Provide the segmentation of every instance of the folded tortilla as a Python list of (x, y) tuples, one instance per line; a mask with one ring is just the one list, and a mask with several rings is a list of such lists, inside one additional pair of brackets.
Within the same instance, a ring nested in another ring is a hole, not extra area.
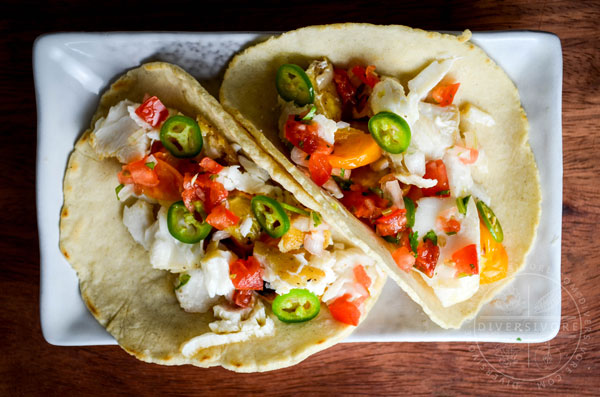
[[(541, 197), (538, 174), (534, 157), (528, 142), (529, 125), (515, 86), (503, 70), (499, 67), (479, 48), (468, 42), (470, 32), (457, 36), (417, 30), (402, 26), (378, 26), (367, 24), (338, 24), (304, 28), (284, 34), (249, 48), (234, 58), (226, 71), (219, 98), (224, 107), (249, 130), (265, 151), (269, 152), (318, 202), (325, 217), (336, 218), (347, 227), (348, 234), (359, 247), (379, 260), (385, 270), (415, 302), (421, 305), (432, 320), (444, 328), (459, 328), (464, 321), (474, 317), (480, 308), (513, 279), (525, 262), (525, 257), (534, 240), (539, 219)], [(504, 230), (504, 244), (509, 258), (508, 276), (502, 280), (482, 286), (469, 300), (444, 308), (434, 292), (416, 272), (407, 273), (397, 267), (384, 241), (296, 167), (290, 160), (288, 151), (280, 139), (277, 123), (279, 116), (275, 78), (279, 65), (294, 63), (306, 68), (312, 60), (326, 57), (337, 67), (347, 67), (353, 64), (375, 65), (379, 75), (397, 77), (404, 85), (432, 61), (439, 58), (457, 57), (450, 74), (461, 84), (454, 103), (460, 106), (469, 103), (490, 114), (496, 122), (493, 127), (471, 126), (487, 156), (489, 173), (477, 179), (492, 199), (492, 206)]]
[[(303, 323), (287, 324), (278, 320), (267, 305), (267, 314), (275, 320), (274, 335), (201, 350), (191, 358), (182, 355), (180, 348), (184, 342), (210, 331), (208, 324), (214, 320), (212, 313), (187, 313), (180, 307), (173, 290), (173, 275), (165, 271), (153, 269), (150, 264), (148, 252), (132, 238), (122, 221), (122, 204), (115, 197), (115, 188), (118, 184), (117, 175), (122, 165), (115, 159), (99, 160), (89, 143), (89, 129), (77, 143), (70, 157), (64, 181), (64, 205), (61, 213), (60, 234), (60, 250), (78, 274), (82, 298), (93, 315), (115, 338), (122, 348), (141, 360), (168, 365), (191, 364), (203, 367), (219, 365), (231, 370), (245, 372), (270, 370), (292, 365), (348, 336), (354, 328), (334, 320), (324, 304), (316, 319)], [(318, 209), (318, 205), (284, 169), (261, 150), (248, 134), (194, 78), (177, 66), (159, 62), (146, 64), (129, 72), (117, 80), (101, 98), (99, 108), (92, 120), (92, 129), (98, 118), (106, 116), (110, 107), (125, 99), (141, 102), (145, 94), (157, 95), (167, 107), (175, 109), (190, 117), (203, 116), (231, 143), (237, 143), (256, 164), (269, 172), (271, 178), (293, 194), (299, 202), (311, 209)], [(365, 312), (372, 307), (385, 281), (384, 275), (373, 281), (376, 292), (365, 304)], [(334, 240), (353, 245), (344, 235), (335, 230), (335, 224), (331, 223)]]

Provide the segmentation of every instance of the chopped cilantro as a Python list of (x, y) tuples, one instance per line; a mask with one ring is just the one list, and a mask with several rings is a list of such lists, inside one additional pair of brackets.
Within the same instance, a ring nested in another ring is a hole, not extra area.
[(412, 250), (415, 254), (416, 256), (418, 244), (418, 232), (416, 231), (411, 233), (410, 232), (409, 239), (410, 245)]
[(407, 222), (407, 227), (411, 228), (414, 226), (415, 220), (415, 205), (413, 201), (413, 200), (408, 197), (403, 197), (404, 205), (405, 203)]
[(397, 236), (385, 236), (383, 237), (385, 241), (396, 244), (400, 243), (399, 242), (399, 238), (398, 236), (400, 235), (399, 232)]
[(146, 166), (151, 169), (154, 169), (156, 164), (155, 162), (149, 162), (144, 164), (146, 165)]
[(334, 180), (342, 190), (350, 190), (350, 187), (353, 183), (350, 179), (346, 180), (334, 175), (332, 177)]
[(304, 144), (304, 140), (303, 142), (302, 140), (298, 142), (298, 144), (299, 148), (303, 148)]
[(311, 212), (311, 216), (314, 223), (314, 227), (316, 227), (320, 225), (322, 221), (321, 218), (320, 214), (316, 212)]
[(441, 190), (443, 191), (439, 191), (435, 193), (438, 196), (443, 196), (448, 195), (450, 194), (450, 190)]
[(340, 177), (343, 178), (345, 177), (345, 170), (346, 169), (342, 168), (340, 170)]
[(377, 187), (372, 187), (368, 189), (377, 195), (381, 198), (383, 198), (383, 192), (381, 188)]
[(521, 341), (523, 340), (519, 337), (517, 337), (516, 340), (520, 342)]
[(430, 240), (433, 244), (437, 246), (437, 236), (433, 230), (431, 230), (424, 236), (423, 241), (428, 240)]
[(446, 235), (451, 236), (456, 234), (456, 232), (446, 232)]
[(179, 283), (175, 288), (175, 290), (177, 290), (184, 286), (189, 281), (191, 277), (189, 274), (185, 273), (179, 276)]
[(211, 174), (209, 177), (210, 180), (213, 181), (217, 178), (217, 174)]
[(311, 121), (315, 114), (317, 109), (316, 106), (313, 105), (306, 115), (305, 116), (301, 118), (301, 121), (307, 122)]
[(124, 184), (122, 184), (118, 185), (115, 189), (115, 190), (117, 198), (118, 199), (119, 199), (119, 195), (120, 191), (124, 188)]

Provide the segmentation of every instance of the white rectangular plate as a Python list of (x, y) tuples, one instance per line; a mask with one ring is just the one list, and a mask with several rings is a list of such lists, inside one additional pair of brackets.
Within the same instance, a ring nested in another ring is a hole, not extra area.
[[(41, 262), (41, 324), (45, 340), (56, 345), (84, 345), (115, 344), (114, 340), (91, 316), (80, 297), (76, 274), (59, 251), (59, 216), (63, 201), (62, 183), (68, 157), (77, 139), (86, 128), (97, 106), (100, 94), (119, 76), (129, 69), (148, 61), (159, 60), (178, 64), (197, 78), (215, 96), (224, 69), (231, 56), (265, 35), (258, 33), (119, 33), (96, 34), (65, 33), (42, 36), (34, 44), (34, 73), (38, 113), (37, 204)], [(541, 342), (553, 338), (559, 330), (561, 297), (560, 266), (562, 193), (562, 142), (561, 119), (562, 57), (559, 38), (551, 34), (535, 32), (474, 33), (472, 41), (484, 49), (510, 76), (520, 91), (522, 103), (530, 122), (530, 141), (539, 168), (543, 199), (541, 220), (536, 239), (525, 270), (473, 320), (457, 330), (443, 330), (429, 320), (419, 307), (398, 287), (389, 280), (379, 301), (366, 320), (346, 341), (481, 341), (514, 342), (519, 338), (524, 342)]]

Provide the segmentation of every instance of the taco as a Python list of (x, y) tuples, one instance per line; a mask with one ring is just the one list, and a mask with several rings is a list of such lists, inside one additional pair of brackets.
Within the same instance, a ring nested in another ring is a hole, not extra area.
[(309, 27), (289, 32), (249, 48), (231, 60), (219, 94), (222, 105), (251, 132), (262, 148), (273, 156), (317, 201), (323, 214), (338, 218), (358, 246), (374, 257), (409, 296), (442, 328), (457, 328), (471, 317), (521, 270), (535, 236), (541, 202), (537, 168), (528, 141), (528, 123), (515, 86), (505, 73), (479, 48), (469, 42), (469, 30), (458, 36), (428, 32), (401, 26), (376, 26), (363, 23)]
[(79, 276), (81, 296), (96, 319), (113, 335), (122, 348), (141, 360), (167, 365), (190, 364), (205, 367), (219, 365), (238, 372), (265, 371), (292, 365), (346, 337), (373, 306), (386, 277), (376, 268), (374, 260), (355, 247), (335, 225), (316, 211), (318, 205), (275, 161), (268, 156), (201, 85), (178, 66), (159, 62), (146, 64), (123, 75), (102, 97), (90, 129), (84, 133), (70, 156), (64, 182), (64, 199), (60, 227), (60, 248)]

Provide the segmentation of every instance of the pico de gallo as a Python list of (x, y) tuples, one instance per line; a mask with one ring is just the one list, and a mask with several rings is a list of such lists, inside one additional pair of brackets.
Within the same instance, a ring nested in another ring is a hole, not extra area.
[(217, 320), (210, 324), (211, 332), (194, 339), (184, 350), (190, 354), (197, 349), (246, 339), (250, 337), (272, 334), (274, 325), (264, 308), (269, 306), (278, 320), (287, 323), (310, 321), (326, 306), (333, 317), (344, 324), (357, 325), (365, 310), (364, 301), (375, 292), (374, 280), (381, 276), (373, 260), (356, 249), (334, 240), (331, 228), (318, 213), (302, 206), (290, 193), (271, 179), (268, 173), (247, 157), (240, 146), (228, 142), (221, 133), (202, 117), (191, 118), (167, 107), (155, 96), (149, 96), (140, 104), (125, 99), (111, 108), (106, 117), (99, 120), (91, 134), (91, 144), (100, 158), (114, 157), (123, 165), (116, 176), (116, 199), (123, 203), (123, 222), (134, 240), (148, 250), (151, 267), (172, 272), (174, 293), (184, 311), (201, 313), (212, 310)]
[(324, 58), (312, 62), (306, 70), (297, 65), (285, 64), (280, 67), (275, 78), (281, 112), (279, 127), (281, 137), (290, 149), (289, 156), (315, 183), (341, 202), (353, 215), (366, 224), (385, 241), (398, 267), (407, 272), (417, 271), (432, 288), (443, 305), (449, 306), (468, 299), (478, 290), (480, 284), (492, 283), (506, 277), (508, 264), (500, 221), (491, 209), (491, 199), (477, 182), (477, 177), (487, 172), (486, 157), (470, 127), (475, 124), (494, 125), (490, 115), (468, 103), (460, 109), (454, 103), (455, 96), (460, 95), (460, 82), (452, 79), (450, 72), (455, 59), (451, 58), (434, 60), (407, 83), (408, 90), (395, 78), (378, 75), (375, 65), (354, 65), (339, 67)]

